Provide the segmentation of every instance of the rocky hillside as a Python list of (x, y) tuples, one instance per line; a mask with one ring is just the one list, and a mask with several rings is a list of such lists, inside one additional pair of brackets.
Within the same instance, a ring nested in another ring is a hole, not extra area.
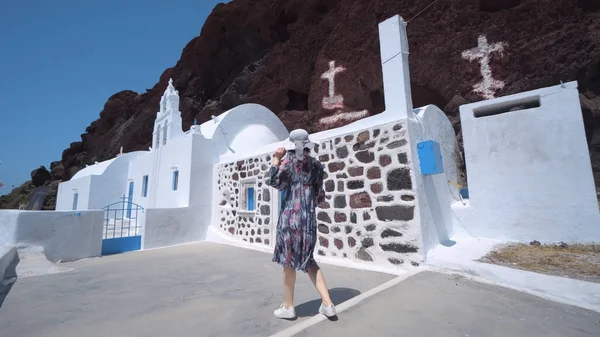
[[(504, 51), (490, 54), (492, 77), (505, 85), (494, 94), (499, 96), (575, 80), (579, 82), (588, 142), (593, 163), (597, 186), (600, 186), (600, 0), (458, 0), (433, 2), (397, 0), (234, 0), (230, 3), (217, 5), (202, 28), (200, 35), (189, 42), (176, 65), (164, 72), (155, 86), (143, 93), (123, 90), (109, 98), (98, 119), (87, 128), (80, 141), (70, 144), (59, 161), (53, 162), (43, 184), (55, 184), (58, 179), (67, 180), (84, 165), (114, 157), (122, 145), (125, 152), (147, 149), (151, 144), (151, 133), (160, 98), (170, 77), (180, 92), (184, 126), (187, 130), (195, 118), (200, 123), (239, 104), (250, 102), (262, 104), (278, 114), (289, 129), (301, 126), (312, 132), (337, 126), (344, 122), (320, 124), (319, 119), (333, 113), (322, 106), (322, 99), (328, 92), (327, 82), (320, 75), (328, 69), (331, 59), (347, 70), (336, 76), (336, 92), (344, 95), (345, 112), (367, 110), (370, 115), (384, 111), (382, 77), (379, 57), (378, 22), (398, 13), (409, 22), (410, 66), (414, 106), (434, 104), (443, 109), (454, 123), (460, 141), (459, 105), (483, 99), (472, 87), (482, 79), (478, 60), (470, 61), (462, 56), (463, 51), (476, 47), (479, 35), (485, 35), (489, 44), (502, 43)], [(29, 182), (0, 199), (0, 207), (12, 207), (28, 197), (36, 184)], [(44, 206), (51, 209), (53, 198)], [(32, 175), (40, 175), (37, 169)]]

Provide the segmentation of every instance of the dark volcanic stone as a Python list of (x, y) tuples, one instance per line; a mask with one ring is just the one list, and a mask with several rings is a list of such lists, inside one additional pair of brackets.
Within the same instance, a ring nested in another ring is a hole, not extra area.
[(47, 181), (51, 179), (51, 175), (49, 171), (44, 167), (46, 166), (41, 166), (37, 169), (32, 171), (31, 174), (32, 183), (37, 187), (44, 185)]
[(263, 205), (260, 207), (261, 215), (270, 215), (270, 206), (268, 205)]
[(389, 244), (380, 244), (381, 249), (384, 251), (393, 251), (399, 253), (416, 253), (418, 252), (418, 248), (410, 244), (391, 243)]
[(368, 231), (374, 231), (376, 229), (376, 225), (374, 224), (370, 224), (366, 226), (365, 225), (365, 229)]
[(387, 176), (387, 186), (388, 190), (392, 191), (401, 190), (412, 190), (412, 182), (410, 173), (410, 169), (406, 168), (398, 168), (390, 171)]
[(324, 184), (324, 188), (326, 192), (330, 192), (334, 191), (335, 188), (335, 184), (333, 180), (327, 180)]
[(364, 188), (364, 182), (360, 180), (356, 180), (352, 181), (348, 181), (347, 185), (348, 189), (355, 190)]
[(354, 237), (348, 237), (348, 246), (350, 247), (354, 247), (356, 245), (356, 241)]
[(414, 206), (395, 205), (393, 206), (382, 206), (376, 207), (376, 213), (379, 220), (384, 221), (408, 221), (414, 219)]
[(336, 223), (345, 222), (347, 221), (347, 215), (345, 213), (335, 212), (334, 216), (334, 220)]
[(413, 201), (415, 199), (414, 196), (408, 195), (402, 195), (401, 198), (403, 201)]
[(367, 170), (367, 178), (370, 179), (377, 179), (381, 178), (381, 171), (379, 167), (373, 167)]
[(395, 258), (388, 258), (388, 261), (393, 264), (395, 265), (399, 265), (404, 263), (404, 260)]
[(317, 218), (318, 220), (323, 222), (330, 223), (332, 222), (330, 216), (325, 212), (320, 212), (317, 214)]
[(376, 194), (381, 193), (383, 190), (383, 185), (381, 183), (371, 184), (371, 191)]
[(345, 146), (341, 146), (336, 149), (336, 154), (339, 159), (343, 159), (347, 157), (349, 153), (347, 147)]
[(370, 139), (369, 136), (369, 131), (363, 131), (359, 133), (357, 137), (357, 142), (361, 143), (365, 143), (366, 142)]
[(352, 177), (360, 176), (364, 174), (364, 168), (362, 167), (350, 167), (348, 170), (348, 174)]
[(330, 163), (328, 166), (330, 174), (331, 173), (337, 172), (342, 170), (345, 168), (345, 164), (342, 162), (333, 162), (335, 163)]
[(381, 155), (379, 159), (379, 164), (383, 167), (385, 167), (391, 164), (392, 161), (390, 156), (388, 155)]
[(319, 236), (319, 245), (323, 247), (327, 248), (329, 247), (329, 243), (328, 239), (322, 236)]
[(365, 261), (372, 262), (373, 260), (372, 256), (369, 253), (365, 248), (361, 248), (355, 253), (355, 257), (360, 260)]
[(387, 148), (390, 149), (394, 149), (400, 147), (401, 147), (407, 144), (407, 142), (405, 139), (401, 139), (387, 144)]
[(362, 239), (361, 243), (362, 247), (367, 248), (372, 247), (374, 245), (374, 241), (372, 237), (366, 237)]
[(387, 195), (385, 196), (379, 196), (377, 199), (377, 201), (382, 202), (389, 202), (394, 200), (394, 196), (392, 195)]
[(326, 225), (322, 224), (319, 224), (317, 228), (318, 228), (318, 231), (324, 234), (328, 234), (329, 233), (329, 229)]
[(370, 163), (374, 161), (374, 155), (372, 152), (368, 151), (360, 151), (355, 154), (356, 159), (363, 163)]
[(347, 206), (346, 197), (345, 195), (336, 195), (334, 199), (334, 207), (337, 208), (344, 208)]
[(394, 237), (398, 237), (403, 236), (403, 234), (393, 229), (387, 228), (380, 233), (381, 238)]
[(398, 162), (401, 164), (408, 164), (408, 162), (407, 153), (403, 153), (405, 152), (397, 154)]
[(372, 206), (372, 202), (370, 196), (365, 192), (361, 192), (350, 196), (350, 207), (354, 209), (357, 208), (368, 208)]

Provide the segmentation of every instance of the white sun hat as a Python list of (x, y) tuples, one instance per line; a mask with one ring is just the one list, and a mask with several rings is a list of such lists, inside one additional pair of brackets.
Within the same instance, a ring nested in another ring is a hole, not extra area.
[(306, 148), (311, 148), (320, 143), (311, 139), (307, 131), (303, 129), (294, 129), (290, 134), (288, 138), (284, 143), (284, 148), (289, 151), (295, 149), (295, 143), (300, 140)]

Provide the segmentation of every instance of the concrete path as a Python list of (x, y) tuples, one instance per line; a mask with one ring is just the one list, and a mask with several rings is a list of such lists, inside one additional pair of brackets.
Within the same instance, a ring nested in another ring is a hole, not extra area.
[(474, 282), (459, 276), (427, 272), (422, 272), (374, 296), (369, 298), (341, 313), (335, 322), (325, 320), (297, 334), (296, 336), (347, 336), (379, 336), (444, 337), (448, 336), (491, 337), (523, 336), (532, 337), (559, 337), (600, 336), (600, 313), (557, 303), (505, 288)]
[[(298, 321), (276, 320), (271, 313), (282, 301), (282, 269), (270, 261), (272, 257), (268, 254), (212, 243), (200, 243), (163, 249), (130, 253), (60, 265), (73, 270), (60, 273), (17, 279), (0, 309), (0, 335), (26, 337), (89, 337), (124, 336), (128, 337), (227, 336), (268, 336), (315, 315), (319, 304), (318, 295), (307, 276), (299, 273), (296, 294)], [(393, 278), (395, 276), (323, 265), (323, 269), (334, 299), (338, 304)]]

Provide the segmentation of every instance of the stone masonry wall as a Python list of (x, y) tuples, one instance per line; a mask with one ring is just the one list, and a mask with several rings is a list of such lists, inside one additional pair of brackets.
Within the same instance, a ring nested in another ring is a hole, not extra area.
[[(219, 226), (222, 230), (239, 239), (250, 243), (270, 245), (272, 226), (271, 216), (272, 208), (271, 188), (263, 183), (267, 176), (271, 160), (271, 156), (266, 155), (256, 158), (249, 158), (235, 162), (217, 166), (217, 187), (221, 198), (219, 202), (220, 219)], [(255, 212), (251, 213), (239, 210), (240, 204), (240, 189), (245, 180), (255, 178), (255, 187), (256, 199)]]
[(339, 137), (322, 143), (314, 153), (324, 165), (328, 176), (324, 182), (326, 201), (318, 208), (318, 223), (319, 241), (316, 251), (318, 255), (348, 258), (371, 262), (381, 265), (408, 265), (417, 266), (422, 258), (419, 251), (421, 246), (421, 229), (414, 216), (418, 213), (414, 188), (415, 184), (406, 126), (404, 123), (394, 123)]
[[(403, 121), (336, 137), (324, 141), (313, 149), (312, 156), (318, 158), (324, 165), (326, 176), (324, 183), (327, 199), (317, 208), (318, 228), (318, 241), (315, 253), (322, 256), (353, 259), (382, 265), (405, 266), (417, 266), (422, 259), (421, 248), (421, 228), (414, 215), (418, 213), (417, 197), (406, 125)], [(264, 183), (271, 159), (271, 155), (264, 155), (258, 158), (251, 158), (232, 163), (222, 165), (217, 168), (219, 192), (224, 196), (219, 205), (221, 217), (219, 225), (222, 230), (237, 238), (248, 242), (269, 245), (271, 233), (276, 227), (277, 211), (272, 203), (274, 196), (271, 188), (267, 187)], [(257, 214), (253, 217), (238, 213), (240, 179), (256, 176)]]

